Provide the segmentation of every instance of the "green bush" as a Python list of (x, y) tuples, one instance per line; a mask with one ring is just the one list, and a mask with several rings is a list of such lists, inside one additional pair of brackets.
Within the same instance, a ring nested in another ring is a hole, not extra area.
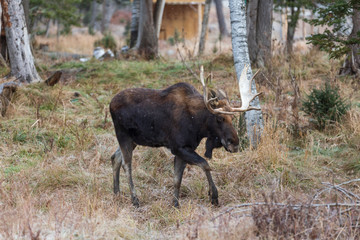
[(183, 43), (184, 41), (184, 39), (178, 31), (179, 30), (175, 29), (174, 36), (167, 39), (169, 40), (167, 40), (171, 46), (173, 46), (178, 43)]
[(327, 124), (331, 124), (340, 120), (343, 115), (347, 112), (350, 106), (345, 100), (341, 98), (338, 92), (338, 89), (330, 86), (330, 84), (326, 83), (325, 88), (319, 89), (313, 89), (311, 93), (305, 97), (307, 98), (302, 102), (302, 110), (309, 115), (314, 118), (319, 129), (324, 129)]
[(27, 140), (27, 134), (24, 132), (20, 130), (18, 133), (18, 131), (14, 131), (13, 134), (13, 141), (16, 142), (25, 143)]
[(113, 51), (114, 52), (116, 51), (117, 45), (115, 40), (113, 36), (109, 33), (109, 34), (104, 35), (104, 37), (99, 40), (97, 40), (94, 44), (95, 47), (101, 46), (105, 48), (105, 49), (109, 49)]

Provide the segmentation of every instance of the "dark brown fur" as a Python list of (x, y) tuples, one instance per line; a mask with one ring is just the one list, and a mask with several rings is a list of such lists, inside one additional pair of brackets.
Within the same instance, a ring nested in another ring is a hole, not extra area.
[[(131, 172), (131, 164), (132, 152), (136, 145), (141, 145), (153, 147), (167, 147), (175, 156), (174, 164), (175, 170), (175, 181), (174, 205), (178, 207), (179, 190), (184, 169), (187, 164), (192, 164), (200, 166), (204, 171), (207, 177), (209, 184), (209, 192), (212, 204), (218, 204), (218, 195), (217, 190), (210, 173), (210, 168), (206, 160), (197, 154), (195, 150), (203, 138), (207, 138), (205, 156), (211, 158), (213, 149), (224, 146), (227, 151), (233, 152), (237, 151), (239, 142), (238, 137), (231, 121), (231, 117), (226, 115), (214, 115), (206, 108), (202, 95), (192, 86), (186, 83), (179, 83), (162, 90), (156, 90), (140, 88), (128, 89), (117, 94), (112, 100), (110, 104), (110, 110), (114, 125), (117, 137), (120, 147), (112, 157), (113, 166), (114, 188), (115, 193), (119, 193), (119, 173), (121, 165), (126, 170), (130, 186), (133, 204), (138, 207), (138, 202), (132, 181)], [(218, 102), (220, 108), (222, 105), (222, 101), (228, 101), (225, 99)]]

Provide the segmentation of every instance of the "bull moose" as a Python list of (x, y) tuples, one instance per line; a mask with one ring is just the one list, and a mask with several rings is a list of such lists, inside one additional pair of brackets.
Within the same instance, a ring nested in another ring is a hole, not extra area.
[(132, 153), (137, 145), (153, 147), (167, 147), (174, 156), (174, 188), (173, 202), (174, 206), (179, 207), (179, 192), (183, 174), (186, 164), (196, 165), (202, 168), (207, 178), (209, 186), (209, 193), (212, 205), (218, 205), (218, 192), (211, 175), (209, 163), (195, 151), (202, 139), (207, 137), (205, 157), (211, 158), (213, 149), (223, 147), (229, 152), (237, 152), (239, 147), (239, 140), (235, 129), (232, 124), (231, 115), (240, 112), (259, 109), (249, 106), (250, 102), (261, 93), (255, 94), (251, 93), (251, 83), (256, 74), (249, 81), (246, 75), (248, 67), (246, 65), (238, 81), (242, 103), (240, 108), (232, 107), (224, 92), (220, 91), (208, 93), (202, 66), (200, 72), (200, 79), (203, 86), (203, 96), (193, 86), (187, 83), (178, 83), (162, 90), (139, 88), (126, 89), (114, 96), (110, 104), (110, 110), (119, 146), (118, 150), (111, 156), (113, 173), (113, 190), (116, 195), (119, 191), (119, 176), (121, 165), (125, 171), (130, 188), (132, 202), (135, 207), (139, 207), (139, 201), (136, 194), (132, 178)]

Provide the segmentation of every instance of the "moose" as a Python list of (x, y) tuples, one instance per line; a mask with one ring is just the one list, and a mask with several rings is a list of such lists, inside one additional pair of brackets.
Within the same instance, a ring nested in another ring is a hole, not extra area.
[(137, 208), (139, 204), (132, 178), (132, 153), (137, 145), (153, 147), (167, 147), (174, 156), (174, 182), (173, 205), (179, 208), (179, 194), (183, 173), (187, 164), (199, 166), (204, 171), (208, 181), (210, 198), (213, 205), (218, 205), (218, 192), (211, 175), (211, 170), (207, 161), (195, 152), (201, 140), (207, 138), (205, 145), (205, 157), (211, 159), (213, 149), (223, 147), (229, 152), (233, 153), (238, 151), (239, 145), (239, 139), (236, 131), (232, 124), (231, 115), (250, 110), (261, 110), (250, 106), (251, 101), (260, 94), (251, 93), (251, 83), (256, 74), (248, 81), (246, 74), (249, 66), (245, 66), (238, 81), (242, 106), (237, 108), (231, 106), (225, 93), (220, 90), (208, 92), (206, 83), (208, 79), (204, 80), (204, 71), (201, 65), (200, 78), (203, 88), (203, 96), (193, 86), (187, 83), (178, 83), (162, 90), (158, 90), (142, 88), (134, 88), (123, 90), (113, 97), (110, 104), (110, 110), (119, 146), (117, 150), (111, 157), (113, 173), (113, 190), (115, 194), (119, 193), (119, 175), (121, 166), (125, 170), (129, 184), (132, 203)]

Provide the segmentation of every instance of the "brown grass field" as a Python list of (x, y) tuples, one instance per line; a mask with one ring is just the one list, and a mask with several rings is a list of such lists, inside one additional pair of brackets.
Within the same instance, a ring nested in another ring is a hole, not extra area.
[[(313, 48), (304, 53), (297, 53), (289, 60), (279, 54), (273, 57), (271, 69), (262, 69), (262, 74), (256, 79), (258, 90), (264, 92), (261, 98), (265, 127), (260, 144), (257, 149), (246, 148), (238, 153), (231, 154), (222, 149), (215, 150), (213, 159), (209, 161), (214, 179), (219, 191), (220, 207), (213, 207), (209, 202), (206, 178), (198, 167), (188, 166), (185, 171), (181, 189), (180, 210), (171, 207), (173, 186), (173, 156), (164, 148), (136, 147), (133, 159), (133, 175), (140, 203), (137, 209), (132, 206), (127, 182), (123, 170), (120, 177), (120, 196), (114, 196), (112, 189), (112, 174), (110, 157), (118, 147), (108, 108), (111, 98), (120, 90), (132, 87), (162, 88), (181, 81), (189, 82), (201, 91), (201, 86), (180, 60), (161, 59), (150, 62), (121, 59), (103, 62), (92, 60), (86, 63), (72, 61), (38, 58), (39, 71), (44, 79), (56, 70), (63, 70), (64, 74), (59, 84), (49, 88), (42, 83), (25, 86), (19, 89), (13, 97), (6, 115), (0, 119), (0, 239), (352, 239), (360, 239), (360, 182), (360, 80), (350, 77), (339, 77), (337, 73), (342, 61), (329, 60), (328, 56)], [(351, 104), (351, 108), (341, 122), (329, 126), (323, 131), (317, 130), (308, 116), (300, 110), (301, 102), (294, 103), (294, 84), (298, 85), (301, 100), (313, 89), (323, 86), (326, 81), (337, 87), (341, 95)], [(206, 73), (212, 72), (214, 76), (212, 87), (220, 86), (225, 89), (232, 100), (238, 100), (238, 95), (231, 52), (221, 51), (210, 54), (200, 59), (184, 54), (186, 63), (198, 74), (200, 64), (204, 65)], [(202, 156), (205, 150), (203, 142), (197, 151)], [(68, 50), (66, 46), (52, 46), (56, 50)], [(91, 44), (83, 43), (82, 48), (89, 49)], [(2, 76), (6, 75), (6, 69), (1, 69)], [(238, 115), (233, 124), (238, 125)]]

